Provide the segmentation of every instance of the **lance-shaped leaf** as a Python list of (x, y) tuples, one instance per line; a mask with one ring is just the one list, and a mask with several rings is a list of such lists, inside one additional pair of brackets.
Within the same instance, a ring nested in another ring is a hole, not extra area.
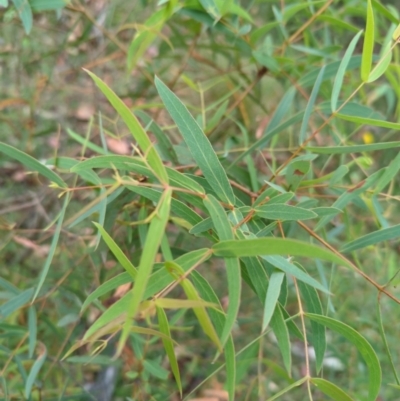
[(90, 71), (85, 70), (91, 77), (102, 92), (106, 97), (125, 123), (138, 143), (141, 149), (154, 173), (162, 183), (168, 183), (168, 176), (161, 159), (154, 147), (147, 134), (132, 112), (126, 105), (107, 85), (107, 84)]
[(342, 86), (345, 73), (357, 43), (363, 31), (360, 31), (352, 40), (349, 45), (344, 55), (335, 78), (332, 90), (331, 99), (331, 107), (333, 112), (335, 112), (337, 108), (337, 103)]
[(383, 229), (370, 233), (359, 238), (346, 244), (346, 245), (341, 248), (341, 252), (349, 252), (384, 241), (394, 239), (400, 237), (400, 225), (395, 226)]
[[(181, 396), (182, 398), (182, 384), (181, 382), (179, 368), (175, 353), (172, 339), (162, 338), (163, 345), (169, 360), (171, 368)], [(157, 314), (160, 332), (162, 332), (167, 337), (171, 337), (169, 323), (166, 315), (163, 309), (157, 306)]]
[[(181, 267), (174, 262), (165, 262), (166, 267), (167, 269), (175, 279), (175, 280), (179, 282), (189, 300), (200, 301), (201, 299), (196, 289), (189, 279), (185, 278), (182, 278), (184, 271)], [(204, 332), (214, 343), (218, 347), (219, 351), (222, 351), (222, 345), (220, 341), (213, 325), (207, 312), (206, 307), (203, 306), (193, 307), (193, 312), (194, 312)]]
[(146, 241), (144, 246), (137, 273), (135, 282), (132, 291), (131, 289), (132, 298), (127, 312), (127, 316), (118, 346), (117, 354), (120, 354), (128, 336), (132, 325), (131, 319), (134, 318), (137, 311), (142, 300), (147, 286), (148, 280), (151, 274), (155, 258), (165, 230), (169, 217), (171, 198), (172, 193), (171, 189), (166, 189), (161, 200), (157, 207), (156, 212), (150, 224)]
[(367, 17), (363, 48), (362, 56), (361, 71), (361, 77), (362, 81), (367, 82), (371, 71), (374, 43), (374, 16), (373, 11), (372, 4), (371, 0), (367, 0)]
[(174, 93), (160, 80), (156, 76), (155, 83), (160, 96), (168, 112), (176, 124), (184, 139), (192, 155), (208, 182), (217, 194), (220, 199), (225, 202), (232, 205), (235, 203), (235, 198), (225, 171), (220, 162), (208, 138), (207, 138), (198, 124), (186, 107)]
[(256, 207), (255, 209), (256, 215), (260, 217), (265, 218), (272, 220), (281, 220), (285, 221), (296, 220), (303, 220), (312, 219), (318, 217), (318, 215), (312, 211), (302, 208), (294, 206), (283, 204), (269, 204)]
[(232, 240), (222, 241), (212, 246), (215, 256), (226, 257), (235, 257), (269, 255), (284, 255), (301, 256), (326, 260), (332, 262), (344, 265), (350, 267), (351, 265), (344, 259), (330, 251), (324, 249), (308, 243), (290, 239), (276, 238), (269, 237), (267, 238), (261, 238), (246, 240)]
[[(223, 347), (230, 334), (237, 317), (240, 304), (241, 286), (241, 278), (239, 261), (237, 257), (225, 257), (226, 270), (228, 281), (229, 303), (225, 324), (221, 336), (221, 343)], [(204, 204), (209, 212), (215, 228), (220, 240), (226, 240), (233, 239), (234, 235), (226, 213), (224, 209), (218, 201), (212, 195), (208, 195), (204, 200)]]
[(16, 160), (32, 171), (34, 171), (42, 175), (51, 181), (64, 188), (68, 186), (65, 183), (55, 172), (51, 170), (46, 166), (35, 159), (31, 156), (7, 144), (0, 142), (0, 151), (10, 157)]
[(378, 396), (381, 384), (382, 374), (379, 360), (374, 350), (368, 341), (355, 330), (349, 326), (337, 320), (325, 316), (307, 313), (306, 316), (315, 321), (342, 335), (353, 344), (354, 344), (359, 352), (362, 356), (368, 368), (369, 374), (369, 378), (368, 383), (369, 389), (367, 401), (375, 401)]

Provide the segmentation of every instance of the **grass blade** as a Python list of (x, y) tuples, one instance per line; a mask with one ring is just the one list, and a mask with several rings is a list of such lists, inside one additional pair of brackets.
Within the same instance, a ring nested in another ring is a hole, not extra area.
[(226, 174), (210, 142), (196, 121), (181, 101), (163, 82), (156, 77), (155, 83), (160, 96), (168, 112), (178, 127), (192, 155), (208, 182), (213, 188), (221, 200), (231, 205), (235, 205), (235, 198)]

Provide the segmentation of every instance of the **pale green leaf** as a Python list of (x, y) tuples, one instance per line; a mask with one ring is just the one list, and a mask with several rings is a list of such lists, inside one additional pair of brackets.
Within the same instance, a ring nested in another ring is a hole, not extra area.
[(262, 327), (262, 331), (265, 331), (270, 321), (275, 310), (276, 304), (277, 304), (281, 289), (281, 286), (285, 275), (281, 272), (277, 271), (272, 273), (269, 279), (269, 283), (266, 295), (263, 317)]
[(374, 17), (372, 5), (371, 0), (367, 0), (367, 19), (364, 40), (362, 55), (361, 72), (361, 78), (363, 82), (367, 82), (370, 74), (372, 63), (374, 44), (374, 35), (375, 37), (374, 29), (375, 31), (374, 22)]
[(33, 22), (33, 15), (29, 0), (12, 0), (13, 3), (15, 7), (22, 22), (26, 34), (29, 34), (32, 28)]
[(127, 318), (124, 324), (118, 346), (117, 353), (120, 354), (129, 334), (131, 327), (131, 319), (134, 318), (145, 293), (148, 281), (151, 274), (155, 258), (163, 236), (169, 217), (172, 193), (171, 189), (166, 189), (163, 194), (162, 198), (157, 206), (156, 213), (151, 221), (146, 242), (144, 245), (134, 285), (131, 291), (131, 301), (127, 313)]
[(85, 70), (90, 76), (118, 113), (125, 123), (138, 143), (141, 149), (154, 173), (162, 183), (168, 184), (168, 177), (164, 166), (160, 157), (154, 147), (147, 134), (134, 115), (122, 100), (109, 88), (107, 84), (90, 71)]
[(274, 255), (275, 256), (263, 256), (261, 257), (275, 267), (305, 283), (325, 293), (329, 293), (329, 291), (321, 284), (309, 275), (292, 263), (282, 256), (278, 256)]

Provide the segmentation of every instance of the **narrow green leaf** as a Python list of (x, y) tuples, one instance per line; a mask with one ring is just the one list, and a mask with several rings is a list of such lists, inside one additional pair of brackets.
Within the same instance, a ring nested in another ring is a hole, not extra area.
[[(187, 222), (192, 226), (193, 226), (201, 222), (201, 217), (191, 208), (184, 203), (176, 199), (172, 198), (171, 201), (171, 212), (183, 219)], [(154, 202), (158, 202), (162, 196), (161, 192), (155, 189), (151, 188), (138, 186), (126, 185), (126, 188)]]
[(365, 235), (355, 240), (348, 243), (341, 248), (341, 252), (351, 252), (355, 250), (363, 248), (380, 242), (394, 239), (400, 237), (400, 224), (391, 227), (382, 229)]
[(35, 159), (29, 155), (11, 146), (4, 143), (0, 142), (0, 152), (2, 152), (6, 155), (16, 160), (31, 170), (37, 172), (58, 185), (63, 188), (67, 187), (66, 183), (54, 172), (46, 166)]
[(399, 19), (397, 18), (394, 12), (389, 10), (379, 1), (381, 0), (372, 0), (373, 7), (386, 18), (394, 24), (398, 24), (399, 23)]
[(287, 387), (283, 389), (271, 397), (265, 400), (267, 401), (273, 401), (279, 398), (284, 394), (297, 387), (301, 386), (307, 379), (307, 377), (306, 376), (291, 384)]
[(353, 54), (354, 50), (363, 31), (360, 31), (352, 40), (349, 45), (345, 53), (341, 62), (333, 84), (331, 98), (331, 108), (334, 113), (337, 108), (337, 102), (339, 97), (343, 82), (344, 76), (346, 72), (348, 65)]
[(298, 220), (303, 220), (312, 219), (318, 217), (318, 215), (312, 211), (298, 207), (284, 204), (272, 204), (272, 206), (269, 202), (265, 205), (259, 206), (254, 209), (257, 216), (271, 220), (281, 220), (285, 221)]
[[(234, 324), (236, 320), (240, 304), (241, 288), (241, 280), (239, 260), (233, 257), (234, 258), (225, 258), (226, 270), (228, 281), (229, 304), (225, 324), (220, 338), (222, 346), (223, 347), (228, 339)], [(203, 201), (209, 213), (220, 240), (232, 240), (234, 237), (233, 231), (225, 211), (219, 202), (212, 195), (208, 195)]]
[(222, 241), (212, 246), (215, 256), (226, 257), (235, 257), (267, 255), (284, 255), (301, 256), (321, 259), (340, 264), (350, 266), (345, 260), (331, 252), (311, 244), (295, 240), (278, 238), (266, 238), (261, 238), (245, 240), (232, 240)]
[(39, 372), (43, 365), (46, 359), (47, 355), (47, 350), (43, 344), (41, 344), (41, 348), (43, 349), (41, 353), (32, 366), (28, 376), (25, 383), (25, 387), (24, 394), (25, 398), (30, 398), (32, 388), (39, 373)]
[(22, 22), (26, 34), (29, 34), (32, 28), (33, 22), (33, 15), (32, 10), (30, 4), (27, 0), (12, 0), (13, 3), (15, 7)]
[[(169, 360), (171, 368), (181, 396), (182, 398), (182, 384), (181, 382), (179, 368), (174, 349), (174, 345), (172, 341), (165, 338), (162, 338), (163, 345)], [(164, 310), (157, 306), (156, 308), (160, 332), (162, 332), (167, 337), (171, 337), (171, 335), (168, 320)]]
[(28, 310), (28, 320), (29, 342), (29, 358), (32, 358), (35, 350), (37, 338), (37, 318), (36, 309), (34, 305), (31, 305)]
[(311, 378), (310, 381), (322, 392), (336, 401), (355, 401), (350, 396), (341, 389), (334, 384), (324, 379), (320, 378)]
[(325, 293), (329, 294), (329, 292), (324, 286), (307, 274), (302, 270), (282, 256), (263, 256), (262, 258), (275, 267), (305, 283)]
[(400, 169), (400, 154), (399, 152), (396, 156), (385, 169), (385, 171), (381, 178), (379, 180), (375, 188), (374, 193), (375, 194), (377, 194), (381, 192), (397, 175)]
[(307, 150), (313, 153), (324, 154), (345, 154), (363, 152), (368, 152), (380, 150), (390, 149), (400, 147), (400, 141), (398, 142), (388, 142), (378, 143), (359, 145), (346, 146), (326, 147), (306, 147)]
[[(234, 345), (231, 334), (226, 343), (224, 350), (227, 381), (226, 387), (229, 395), (229, 401), (233, 401), (234, 399), (236, 384), (236, 358)], [(219, 300), (208, 281), (196, 271), (193, 271), (191, 276), (194, 284), (202, 299), (208, 302), (219, 305), (220, 309), (222, 310)], [(209, 314), (218, 334), (221, 335), (222, 332), (225, 325), (225, 316), (213, 309), (209, 309)]]
[[(99, 203), (99, 213), (98, 226), (102, 227), (104, 224), (105, 219), (106, 215), (107, 203), (107, 196), (105, 187), (101, 187), (100, 190), (100, 196), (101, 200)], [(97, 249), (101, 239), (101, 231), (99, 230), (96, 237), (95, 245), (95, 249)]]
[(391, 49), (392, 45), (391, 40), (389, 40), (382, 48), (380, 56), (378, 63), (371, 72), (368, 78), (368, 83), (372, 83), (373, 82), (382, 76), (386, 71), (388, 69), (392, 59), (393, 53)]
[(161, 81), (156, 76), (155, 83), (160, 96), (168, 112), (178, 127), (192, 155), (208, 182), (213, 188), (221, 200), (231, 205), (235, 204), (235, 197), (227, 177), (226, 173), (212, 147), (212, 145), (188, 110), (174, 93)]
[[(73, 172), (78, 172), (84, 170), (96, 168), (116, 168), (119, 170), (125, 170), (135, 172), (152, 178), (156, 178), (154, 174), (143, 161), (136, 157), (116, 155), (109, 155), (107, 156), (99, 156), (88, 159), (79, 163), (70, 170)], [(185, 189), (196, 193), (203, 194), (205, 193), (203, 188), (195, 181), (185, 174), (183, 174), (171, 168), (166, 168), (169, 179), (172, 186)]]
[(400, 36), (400, 24), (399, 24), (396, 29), (395, 29), (393, 33), (392, 38), (395, 41), (397, 41)]
[(154, 173), (163, 184), (168, 184), (168, 176), (161, 159), (154, 147), (147, 134), (134, 115), (126, 105), (107, 85), (107, 84), (90, 71), (85, 70), (90, 76), (123, 120), (140, 146), (142, 151), (146, 158), (150, 167), (153, 169)]
[(39, 293), (43, 285), (48, 273), (51, 264), (57, 247), (58, 241), (62, 227), (65, 214), (67, 207), (69, 203), (69, 195), (65, 196), (65, 197), (63, 206), (58, 218), (57, 224), (54, 232), (50, 248), (45, 263), (42, 270), (40, 274), (39, 281), (35, 293), (33, 297), (33, 301), (35, 300)]
[(132, 323), (130, 319), (135, 318), (136, 313), (143, 298), (146, 288), (153, 266), (156, 255), (164, 233), (169, 218), (172, 190), (170, 189), (166, 189), (160, 202), (157, 206), (156, 213), (151, 222), (149, 228), (147, 239), (143, 249), (134, 285), (131, 291), (131, 302), (128, 309), (126, 321), (125, 321), (119, 342), (117, 352), (118, 356), (120, 354), (124, 346), (130, 331)]
[(141, 110), (136, 110), (135, 113), (144, 123), (148, 127), (147, 129), (153, 133), (156, 137), (157, 141), (158, 141), (157, 146), (165, 160), (169, 160), (174, 164), (179, 164), (176, 153), (170, 140), (168, 136), (154, 121), (151, 117)]
[(275, 310), (276, 305), (280, 294), (281, 287), (285, 274), (279, 271), (272, 273), (270, 277), (267, 291), (266, 296), (264, 308), (262, 328), (262, 331), (265, 331), (270, 321)]
[[(182, 279), (184, 272), (182, 268), (174, 262), (167, 261), (165, 264), (167, 269), (175, 279), (175, 280), (179, 282), (183, 289), (188, 299), (196, 301), (202, 300), (201, 299), (195, 287), (188, 278)], [(213, 342), (218, 348), (221, 353), (223, 349), (222, 346), (208, 313), (207, 312), (206, 307), (202, 306), (194, 307), (193, 310), (204, 332)]]
[(0, 306), (0, 318), (5, 318), (12, 314), (12, 313), (28, 303), (30, 300), (35, 289), (31, 288), (20, 293), (1, 305)]
[(319, 216), (317, 217), (332, 216), (333, 216), (337, 214), (342, 213), (342, 210), (332, 207), (318, 207), (316, 208), (310, 209)]
[[(318, 374), (322, 367), (325, 353), (326, 349), (326, 338), (325, 327), (317, 322), (311, 321), (311, 342), (314, 347), (316, 359), (316, 370)], [(306, 309), (308, 312), (320, 315), (324, 314), (323, 313), (322, 306), (317, 291), (312, 287), (300, 281), (299, 280), (298, 285), (302, 295), (302, 299), (304, 300)]]
[(369, 373), (368, 378), (369, 388), (367, 401), (375, 401), (378, 396), (381, 384), (382, 376), (379, 360), (374, 350), (368, 341), (355, 330), (349, 326), (337, 320), (325, 316), (307, 313), (306, 316), (311, 319), (319, 323), (320, 323), (342, 335), (349, 341), (354, 344), (362, 356), (368, 368)]
[(59, 10), (63, 8), (67, 5), (67, 0), (29, 0), (29, 2), (34, 12), (46, 11), (55, 10)]
[[(160, 269), (158, 264), (158, 270), (153, 273), (150, 278), (148, 286), (145, 292), (144, 298), (147, 299), (154, 296), (158, 292), (172, 283), (173, 279), (171, 275), (164, 267)], [(192, 268), (192, 267), (201, 263), (209, 259), (211, 255), (210, 250), (205, 248), (192, 251), (188, 252), (173, 261), (180, 266), (185, 272)]]
[(86, 299), (82, 305), (81, 310), (82, 312), (95, 300), (112, 290), (122, 285), (132, 281), (132, 276), (128, 272), (124, 272), (115, 277), (107, 281), (102, 284), (91, 293)]
[(396, 367), (394, 361), (387, 339), (383, 323), (382, 316), (381, 306), (379, 301), (378, 299), (377, 306), (377, 314), (379, 330), (386, 353), (389, 360), (392, 371), (397, 384), (400, 385), (400, 379), (397, 373)]
[(271, 318), (270, 325), (276, 337), (286, 370), (289, 375), (291, 375), (292, 356), (291, 355), (291, 343), (287, 324), (286, 323), (282, 311), (283, 310), (278, 303)]
[(67, 132), (69, 136), (84, 147), (84, 149), (89, 149), (95, 152), (96, 154), (105, 155), (108, 153), (104, 148), (95, 144), (89, 140), (89, 138), (84, 137), (68, 128), (67, 127)]
[(320, 86), (322, 82), (325, 69), (325, 64), (321, 69), (318, 75), (314, 85), (308, 102), (305, 110), (303, 119), (299, 135), (299, 143), (300, 145), (305, 141), (310, 117), (313, 110), (316, 99), (319, 92)]
[(363, 48), (362, 56), (361, 71), (361, 78), (363, 82), (367, 82), (370, 74), (372, 63), (374, 43), (374, 35), (375, 37), (374, 28), (374, 15), (371, 0), (367, 0), (367, 17)]
[(93, 222), (93, 223), (97, 228), (108, 247), (122, 266), (130, 275), (134, 280), (137, 274), (137, 270), (130, 261), (120, 248), (111, 237), (99, 223)]

